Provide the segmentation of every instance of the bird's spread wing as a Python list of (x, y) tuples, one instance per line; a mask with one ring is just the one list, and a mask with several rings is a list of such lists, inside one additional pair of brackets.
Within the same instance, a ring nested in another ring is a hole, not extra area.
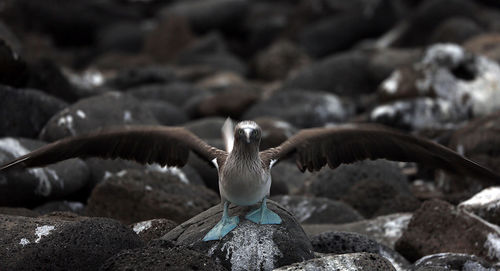
[(296, 153), (296, 163), (301, 171), (310, 170), (308, 171), (318, 170), (327, 164), (333, 169), (343, 163), (351, 163), (359, 160), (384, 158), (390, 160), (397, 161), (416, 162), (453, 172), (481, 178), (500, 181), (500, 176), (480, 165), (443, 146), (423, 138), (419, 138), (377, 125), (369, 124), (346, 125), (329, 128), (316, 128), (303, 130), (277, 147), (262, 151), (260, 154), (263, 161), (269, 163), (274, 160), (278, 160)]
[(157, 163), (161, 165), (176, 166), (184, 166), (188, 160), (189, 151), (192, 151), (204, 159), (210, 161), (221, 156), (224, 156), (226, 152), (211, 146), (207, 144), (195, 135), (181, 127), (143, 126), (127, 126), (125, 127), (113, 128), (94, 133), (59, 140), (18, 158), (4, 165), (0, 166), (0, 170), (19, 164), (26, 167), (31, 167), (42, 166), (75, 157), (86, 158), (84, 157), (120, 158), (130, 160), (134, 160), (140, 163)]

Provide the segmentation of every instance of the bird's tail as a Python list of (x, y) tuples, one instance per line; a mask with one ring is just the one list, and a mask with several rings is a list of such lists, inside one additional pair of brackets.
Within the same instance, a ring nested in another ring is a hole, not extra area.
[(234, 124), (232, 120), (228, 117), (224, 123), (221, 130), (222, 130), (223, 139), (225, 144), (226, 151), (229, 153), (232, 151), (234, 143)]

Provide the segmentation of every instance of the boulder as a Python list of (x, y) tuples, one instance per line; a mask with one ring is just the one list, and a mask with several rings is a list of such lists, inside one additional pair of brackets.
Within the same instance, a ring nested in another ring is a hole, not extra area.
[(465, 17), (453, 17), (444, 21), (438, 25), (431, 35), (429, 39), (429, 44), (442, 43), (452, 43), (461, 44), (467, 40), (484, 32), (484, 29), (473, 20)]
[(104, 218), (90, 218), (65, 215), (44, 216), (35, 218), (16, 216), (0, 215), (0, 240), (4, 249), (0, 250), (0, 270), (33, 270), (34, 267), (52, 270), (96, 270), (110, 257), (124, 249), (131, 249), (140, 247), (145, 244), (134, 232), (115, 220)]
[(165, 66), (150, 65), (144, 66), (131, 68), (121, 69), (115, 77), (109, 80), (106, 84), (107, 86), (121, 90), (125, 90), (130, 88), (139, 86), (143, 85), (156, 84), (163, 84), (170, 83), (176, 80), (176, 76), (174, 71), (171, 67)]
[(396, 242), (396, 250), (409, 260), (414, 261), (427, 255), (445, 252), (461, 253), (472, 254), (490, 261), (498, 261), (500, 256), (498, 244), (500, 237), (500, 229), (496, 226), (486, 222), (477, 216), (471, 214), (458, 209), (446, 202), (438, 200), (431, 200), (423, 203), (421, 207), (415, 212), (407, 228), (403, 233), (402, 237)]
[(166, 84), (151, 84), (143, 85), (131, 88), (127, 90), (127, 94), (130, 94), (136, 98), (142, 100), (158, 100), (170, 103), (179, 107), (183, 107), (191, 97), (196, 96), (203, 95), (207, 95), (206, 90), (192, 85), (184, 82), (174, 82)]
[(282, 119), (297, 127), (304, 128), (323, 126), (329, 123), (338, 123), (343, 122), (349, 118), (353, 113), (354, 109), (352, 104), (345, 102), (335, 95), (321, 91), (311, 91), (297, 89), (293, 90), (282, 90), (275, 93), (269, 98), (254, 105), (243, 115), (243, 119), (252, 119), (265, 116)]
[(487, 221), (500, 226), (500, 187), (496, 186), (497, 187), (490, 187), (483, 190), (469, 199), (459, 204), (458, 208), (471, 212), (481, 217)]
[(6, 86), (0, 85), (0, 114), (1, 118), (0, 125), (0, 137), (8, 136), (19, 137), (36, 138), (48, 120), (59, 111), (68, 106), (64, 101), (35, 89), (16, 89)]
[[(24, 169), (19, 167), (0, 172), (0, 205), (5, 206), (30, 206), (34, 204), (49, 200), (68, 196), (78, 191), (86, 185), (89, 179), (89, 170), (86, 164), (80, 159), (71, 159), (40, 168), (34, 168)], [(45, 145), (45, 143), (36, 140), (9, 138), (0, 138), (0, 165), (5, 163), (30, 152)]]
[(309, 240), (298, 223), (293, 217), (293, 215), (272, 201), (268, 201), (268, 207), (279, 215), (283, 219), (283, 223), (279, 225), (259, 225), (245, 219), (244, 217), (253, 207), (231, 206), (229, 210), (230, 217), (236, 215), (240, 217), (239, 225), (225, 236), (222, 240), (205, 242), (202, 238), (221, 218), (222, 210), (220, 205), (215, 206), (180, 225), (161, 238), (165, 240), (175, 242), (179, 245), (189, 245), (192, 249), (209, 256), (229, 270), (271, 270), (278, 267), (313, 258), (312, 248)]
[(434, 270), (454, 270), (489, 271), (498, 270), (489, 263), (483, 259), (476, 256), (467, 254), (451, 253), (440, 253), (436, 254), (428, 255), (420, 259), (413, 264), (413, 270), (417, 271)]
[(294, 214), (295, 218), (302, 224), (338, 224), (352, 222), (364, 219), (355, 209), (345, 203), (339, 201), (335, 201), (327, 198), (300, 196), (275, 196), (270, 198)]
[[(0, 84), (18, 87), (24, 86), (28, 77), (28, 72), (27, 65), (23, 59), (17, 54), (20, 52), (17, 52), (12, 49), (10, 44), (4, 40), (4, 36), (0, 34), (0, 59), (2, 64), (0, 66)], [(0, 24), (2, 29), (5, 27), (4, 24)]]
[(285, 79), (289, 73), (294, 71), (310, 63), (309, 57), (299, 48), (298, 48), (292, 43), (288, 41), (278, 41), (263, 51), (259, 52), (254, 60), (255, 70), (258, 77), (267, 80), (276, 80)]
[(131, 125), (145, 125), (158, 123), (151, 111), (144, 105), (132, 97), (118, 92), (109, 92), (101, 95), (83, 99), (59, 112), (50, 119), (45, 126), (40, 135), (41, 138), (47, 141), (54, 141), (65, 137), (79, 135), (90, 132), (110, 126)]
[(82, 202), (72, 201), (63, 200), (61, 201), (51, 201), (37, 207), (32, 210), (35, 211), (43, 215), (48, 214), (54, 212), (71, 212), (80, 215), (82, 215), (84, 211), (85, 206)]
[(179, 224), (174, 221), (167, 219), (155, 219), (144, 221), (138, 222), (131, 225), (130, 226), (135, 233), (139, 235), (140, 238), (146, 242), (159, 238), (166, 234), (171, 230), (175, 228)]
[(297, 271), (320, 270), (341, 270), (364, 271), (397, 271), (388, 260), (377, 254), (369, 253), (348, 253), (350, 254), (332, 255), (326, 255), (321, 257), (275, 269), (275, 271)]
[(129, 170), (124, 170), (114, 174), (110, 174), (107, 179), (97, 185), (90, 196), (86, 210), (86, 214), (90, 216), (102, 216), (115, 218), (128, 224), (155, 218), (164, 218), (172, 220), (178, 223), (182, 222), (192, 217), (220, 201), (218, 195), (203, 186), (190, 184), (189, 181), (182, 172), (178, 170), (164, 173), (151, 171)]

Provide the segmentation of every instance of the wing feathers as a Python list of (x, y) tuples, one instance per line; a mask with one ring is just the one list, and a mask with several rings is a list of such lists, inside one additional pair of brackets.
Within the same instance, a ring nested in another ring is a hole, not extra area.
[(336, 168), (341, 164), (367, 159), (378, 159), (383, 158), (395, 161), (417, 162), (457, 173), (464, 174), (486, 179), (492, 179), (500, 181), (500, 176), (472, 161), (445, 147), (431, 141), (402, 133), (395, 130), (376, 125), (367, 124), (355, 126), (350, 125), (327, 128), (319, 128), (303, 130), (279, 146), (261, 152), (261, 156), (264, 161), (272, 159), (281, 159), (295, 153), (297, 166), (302, 172), (306, 169), (310, 171), (318, 170), (327, 165), (332, 168)]
[(60, 140), (45, 146), (21, 157), (0, 167), (0, 170), (6, 168), (19, 164), (29, 167), (42, 166), (75, 157), (97, 157), (114, 159), (119, 158), (136, 161), (143, 164), (150, 163), (158, 163), (163, 166), (184, 166), (188, 159), (189, 151), (192, 151), (204, 159), (210, 161), (221, 155), (225, 155), (225, 152), (216, 148), (210, 146), (190, 132), (180, 127), (142, 126), (134, 126), (130, 127), (122, 127)]

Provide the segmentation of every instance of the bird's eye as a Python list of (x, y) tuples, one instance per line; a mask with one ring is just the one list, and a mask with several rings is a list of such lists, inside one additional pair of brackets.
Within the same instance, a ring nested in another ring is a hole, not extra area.
[(253, 130), (251, 134), (253, 136), (257, 136), (258, 133), (257, 130)]
[(238, 129), (238, 134), (241, 135), (243, 135), (244, 132), (241, 128), (239, 131)]

